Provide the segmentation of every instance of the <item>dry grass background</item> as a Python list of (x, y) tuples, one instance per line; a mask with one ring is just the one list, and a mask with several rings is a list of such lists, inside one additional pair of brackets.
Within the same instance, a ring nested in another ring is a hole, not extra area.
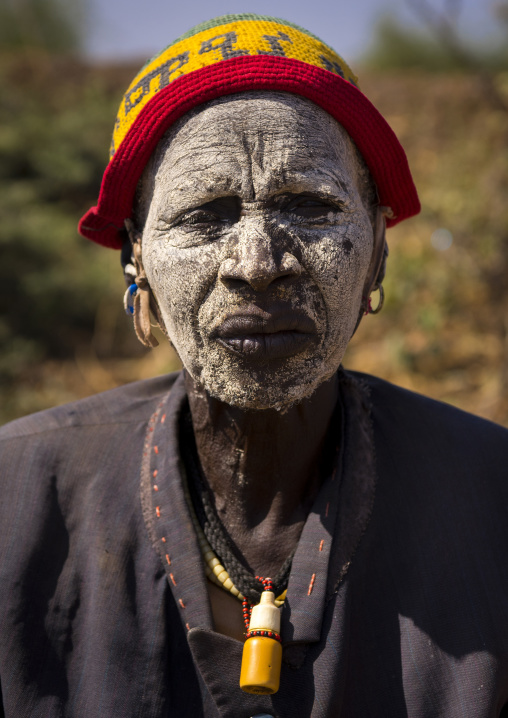
[[(507, 374), (508, 370), (507, 320), (508, 316), (508, 212), (506, 200), (508, 185), (508, 115), (488, 103), (478, 81), (465, 75), (412, 74), (377, 77), (369, 76), (363, 84), (366, 93), (386, 116), (406, 149), (422, 204), (422, 215), (388, 231), (390, 254), (386, 284), (387, 305), (380, 315), (366, 318), (351, 345), (345, 362), (347, 366), (376, 374), (406, 387), (432, 396), (501, 423), (508, 424)], [(454, 240), (446, 251), (435, 250), (431, 242), (432, 233), (440, 228), (447, 228)], [(505, 72), (495, 78), (497, 89), (504, 98), (508, 99), (508, 76)]]

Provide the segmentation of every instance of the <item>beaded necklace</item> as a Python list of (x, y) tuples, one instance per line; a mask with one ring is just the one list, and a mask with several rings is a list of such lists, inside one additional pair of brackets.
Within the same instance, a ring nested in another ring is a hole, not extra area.
[[(245, 606), (245, 602), (252, 607), (252, 603), (236, 588), (227, 571), (210, 545), (197, 518), (189, 490), (187, 482), (184, 482), (183, 489), (199, 544), (200, 548), (205, 564), (205, 574), (208, 579), (240, 600)], [(286, 588), (274, 602), (278, 607), (283, 605), (287, 592)], [(270, 590), (273, 590), (273, 583), (271, 579), (265, 579), (256, 576), (256, 580), (260, 581), (263, 585), (264, 589), (267, 590), (263, 581), (270, 580)], [(245, 620), (245, 607), (244, 609), (244, 622)]]
[(246, 639), (243, 650), (239, 685), (243, 691), (252, 694), (273, 694), (279, 689), (282, 660), (282, 651), (280, 631), (280, 616), (279, 607), (283, 605), (286, 595), (286, 589), (276, 600), (271, 579), (256, 576), (256, 580), (262, 584), (264, 589), (261, 594), (259, 604), (255, 605), (247, 598), (242, 595), (234, 585), (228, 573), (209, 544), (199, 523), (190, 494), (187, 481), (183, 481), (183, 489), (205, 564), (205, 573), (207, 578), (242, 601), (243, 618), (246, 629)]
[[(280, 631), (280, 609), (286, 597), (287, 586), (293, 555), (289, 556), (276, 578), (253, 577), (234, 555), (234, 549), (203, 485), (189, 408), (182, 416), (180, 427), (180, 443), (187, 472), (184, 483), (184, 492), (205, 564), (205, 573), (208, 579), (242, 601), (243, 615), (246, 630), (240, 678), (240, 687), (244, 692), (256, 694), (270, 694), (278, 692), (282, 660), (282, 651)], [(241, 577), (242, 585), (240, 591), (237, 580), (233, 581), (210, 541), (221, 547), (220, 552), (225, 552), (229, 562), (235, 566), (236, 575)], [(335, 426), (340, 417), (340, 412), (336, 410), (332, 418), (331, 427)], [(335, 457), (336, 451), (327, 451), (325, 446), (323, 454), (327, 458)], [(329, 437), (334, 435), (336, 431), (329, 431), (327, 441), (329, 445)], [(262, 585), (263, 589), (260, 594), (255, 583)], [(282, 583), (282, 590), (276, 590)]]
[[(190, 411), (183, 413), (180, 425), (182, 456), (187, 474), (186, 498), (190, 508), (205, 564), (207, 576), (212, 581), (242, 600), (246, 597), (252, 605), (259, 602), (264, 586), (242, 563), (240, 554), (229, 537), (216, 511), (208, 490), (203, 479), (196, 448)], [(286, 560), (272, 581), (273, 590), (278, 597), (285, 595), (294, 551)]]

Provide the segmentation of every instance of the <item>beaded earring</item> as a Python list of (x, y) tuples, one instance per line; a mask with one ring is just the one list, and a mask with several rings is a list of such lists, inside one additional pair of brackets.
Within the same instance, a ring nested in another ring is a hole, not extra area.
[(151, 292), (142, 262), (141, 245), (142, 235), (135, 228), (131, 219), (125, 219), (125, 225), (132, 247), (132, 259), (134, 264), (129, 264), (125, 269), (134, 269), (134, 281), (128, 288), (124, 296), (124, 306), (127, 313), (133, 316), (135, 332), (141, 343), (150, 348), (158, 346), (158, 340), (152, 335), (150, 318)]

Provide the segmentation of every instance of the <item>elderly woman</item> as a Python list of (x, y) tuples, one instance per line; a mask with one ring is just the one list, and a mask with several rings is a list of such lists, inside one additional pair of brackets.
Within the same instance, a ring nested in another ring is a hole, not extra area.
[(129, 386), (15, 422), (2, 431), (1, 596), (0, 676), (5, 716), (166, 717), (331, 717), (492, 718), (508, 713), (508, 532), (507, 431), (497, 426), (364, 375), (348, 373), (340, 367), (344, 351), (363, 314), (373, 311), (370, 294), (383, 288), (386, 227), (418, 212), (419, 204), (403, 151), (385, 121), (358, 89), (356, 77), (335, 52), (301, 28), (271, 17), (225, 16), (193, 29), (148, 63), (129, 87), (120, 108), (99, 202), (80, 222), (83, 235), (121, 251), (127, 284), (126, 305), (141, 341), (152, 346), (150, 310), (179, 354), (184, 372)]

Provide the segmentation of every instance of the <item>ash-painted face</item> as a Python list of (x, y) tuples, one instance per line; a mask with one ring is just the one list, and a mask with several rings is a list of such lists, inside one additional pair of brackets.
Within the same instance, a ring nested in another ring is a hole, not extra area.
[(362, 171), (354, 146), (345, 130), (328, 114), (309, 101), (291, 94), (249, 93), (223, 98), (182, 119), (162, 140), (143, 178), (141, 206), (146, 208), (146, 221), (142, 237), (143, 263), (169, 335), (186, 369), (211, 395), (230, 404), (249, 409), (284, 408), (312, 394), (317, 387), (336, 372), (355, 327), (373, 249), (373, 228), (360, 194)]

